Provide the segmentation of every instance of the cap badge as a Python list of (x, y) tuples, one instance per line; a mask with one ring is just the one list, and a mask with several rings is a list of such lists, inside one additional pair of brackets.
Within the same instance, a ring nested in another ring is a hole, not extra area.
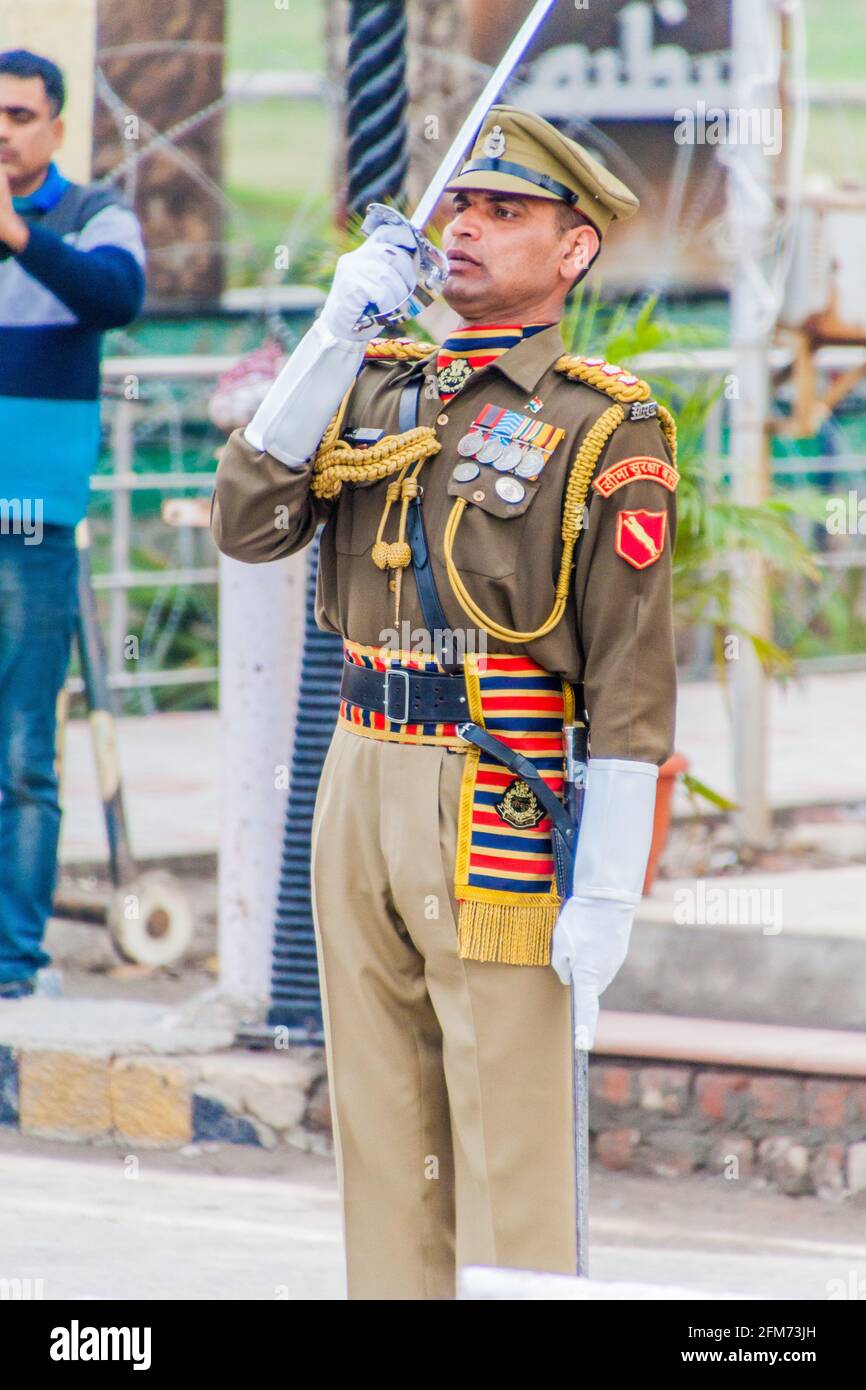
[(499, 158), (504, 154), (506, 147), (506, 138), (501, 128), (497, 123), (488, 134), (483, 147), (485, 155), (491, 158)]

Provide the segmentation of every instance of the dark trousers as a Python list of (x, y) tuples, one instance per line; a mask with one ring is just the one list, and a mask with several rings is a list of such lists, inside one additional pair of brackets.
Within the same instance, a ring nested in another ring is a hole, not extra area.
[(44, 525), (38, 544), (32, 536), (0, 533), (0, 984), (30, 978), (52, 958), (42, 949), (42, 937), (50, 913), (57, 872), (57, 853), (61, 819), (55, 763), (56, 699), (66, 676), (77, 609), (78, 560), (73, 527)]

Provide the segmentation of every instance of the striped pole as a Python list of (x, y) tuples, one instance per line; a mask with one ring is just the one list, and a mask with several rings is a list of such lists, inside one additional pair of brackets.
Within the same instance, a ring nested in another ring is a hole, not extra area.
[[(308, 549), (307, 591), (302, 664), (274, 928), (269, 1027), (286, 1027), (292, 1042), (321, 1045), (324, 1037), (313, 922), (310, 871), (311, 829), (320, 775), (338, 713), (343, 656), (341, 639), (316, 627), (314, 612), (319, 548), (318, 536)], [(363, 214), (368, 202), (401, 198), (407, 170), (406, 18), (404, 0), (352, 0), (349, 17), (350, 39), (347, 80), (348, 202), (349, 210)]]
[(369, 201), (399, 201), (403, 195), (408, 166), (407, 140), (406, 23), (405, 0), (351, 0), (349, 19), (350, 39), (347, 76), (348, 211), (362, 215)]

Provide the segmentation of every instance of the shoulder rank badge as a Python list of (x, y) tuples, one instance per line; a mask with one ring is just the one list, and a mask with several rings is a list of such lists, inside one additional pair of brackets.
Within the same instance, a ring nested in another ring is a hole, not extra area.
[(536, 794), (525, 780), (515, 778), (509, 785), (501, 800), (496, 803), (496, 809), (501, 819), (514, 828), (530, 828), (535, 826), (544, 818), (545, 812)]
[(657, 458), (642, 456), (637, 456), (622, 461), (611, 466), (593, 480), (592, 488), (602, 496), (606, 497), (628, 483), (640, 479), (646, 479), (660, 483), (670, 491), (674, 492), (679, 480), (679, 472), (665, 461)]
[(641, 570), (656, 562), (663, 552), (666, 534), (667, 512), (654, 512), (642, 509), (620, 511), (617, 516), (615, 543), (616, 553), (636, 569)]

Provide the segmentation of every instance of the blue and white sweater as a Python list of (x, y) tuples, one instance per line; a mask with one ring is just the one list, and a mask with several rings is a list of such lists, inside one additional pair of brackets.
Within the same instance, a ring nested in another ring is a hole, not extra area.
[(103, 331), (129, 323), (140, 310), (144, 294), (144, 251), (138, 219), (113, 190), (79, 185), (64, 179), (52, 162), (43, 184), (32, 194), (12, 201), (31, 229), (27, 247), (19, 254), (0, 259), (0, 498), (20, 500), (24, 512), (40, 510), (43, 522), (74, 526), (86, 512), (91, 474), (99, 451), (100, 352)]

